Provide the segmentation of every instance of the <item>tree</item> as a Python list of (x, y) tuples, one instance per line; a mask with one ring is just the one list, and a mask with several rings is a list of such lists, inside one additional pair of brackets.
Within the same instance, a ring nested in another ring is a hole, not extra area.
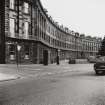
[(100, 55), (105, 56), (105, 36), (103, 40), (104, 41), (102, 41), (100, 49), (98, 53)]

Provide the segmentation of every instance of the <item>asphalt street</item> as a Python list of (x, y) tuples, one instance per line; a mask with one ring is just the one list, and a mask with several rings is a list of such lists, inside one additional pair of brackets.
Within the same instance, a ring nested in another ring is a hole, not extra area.
[(20, 70), (22, 70), (17, 72), (20, 74), (21, 74), (21, 78), (20, 78), (16, 80), (1, 82), (0, 85), (0, 105), (105, 105), (105, 76), (99, 76), (95, 75), (95, 73), (93, 69), (93, 64), (74, 64), (68, 65), (70, 64), (65, 64), (63, 65), (59, 65), (43, 66), (39, 66), (33, 67), (35, 66), (26, 66), (28, 65), (22, 66), (21, 64)]

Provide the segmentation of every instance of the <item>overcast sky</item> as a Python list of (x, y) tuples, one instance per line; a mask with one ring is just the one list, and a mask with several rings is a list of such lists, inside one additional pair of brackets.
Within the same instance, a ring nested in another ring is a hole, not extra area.
[(76, 31), (74, 32), (84, 33), (86, 35), (96, 36), (100, 37), (104, 37), (105, 33), (105, 0), (41, 0), (43, 7), (47, 9), (48, 10), (48, 14), (52, 16), (52, 18), (56, 21), (60, 23), (58, 24), (62, 24), (70, 29)]

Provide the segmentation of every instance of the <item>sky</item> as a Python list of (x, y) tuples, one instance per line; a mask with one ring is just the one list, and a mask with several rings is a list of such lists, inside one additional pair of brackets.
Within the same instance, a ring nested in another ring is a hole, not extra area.
[(67, 27), (71, 30), (76, 31), (74, 32), (79, 32), (81, 34), (85, 34), (87, 36), (89, 35), (93, 37), (95, 36), (98, 37), (102, 37), (102, 39), (105, 35), (105, 0), (41, 0), (41, 2), (44, 8), (46, 8), (48, 11), (48, 13), (53, 19), (54, 20), (60, 24), (62, 24), (66, 27)]

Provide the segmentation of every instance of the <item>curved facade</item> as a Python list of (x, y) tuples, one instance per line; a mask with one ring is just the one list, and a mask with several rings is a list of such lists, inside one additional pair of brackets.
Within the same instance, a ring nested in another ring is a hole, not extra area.
[[(1, 8), (5, 10), (5, 14), (1, 13), (1, 15), (5, 17), (4, 24), (5, 25), (1, 25), (0, 30), (0, 38), (2, 39), (0, 47), (3, 48), (0, 55), (2, 60), (1, 59), (1, 63), (13, 63), (17, 62), (22, 63), (43, 63), (47, 60), (48, 63), (52, 63), (56, 62), (56, 59), (58, 55), (60, 59), (61, 60), (71, 58), (86, 58), (91, 55), (96, 55), (100, 46), (101, 42), (101, 38), (94, 38), (89, 36), (81, 35), (79, 33), (71, 31), (67, 28), (62, 27), (64, 26), (59, 26), (57, 22), (54, 22), (52, 18), (48, 16), (47, 12), (43, 7), (40, 1), (41, 0), (4, 0), (6, 1), (2, 3), (5, 5)], [(3, 27), (5, 27), (5, 29), (3, 32)], [(4, 56), (2, 56), (3, 54), (4, 52)]]

